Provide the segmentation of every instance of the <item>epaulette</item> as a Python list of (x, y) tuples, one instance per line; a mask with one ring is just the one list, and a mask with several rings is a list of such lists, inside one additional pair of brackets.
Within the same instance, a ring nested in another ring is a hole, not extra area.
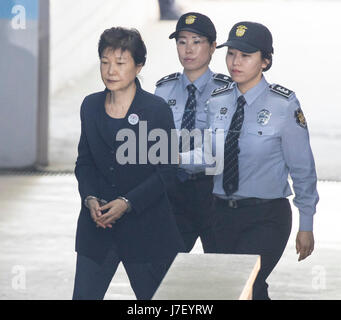
[(216, 73), (215, 75), (214, 73), (213, 79), (219, 81), (226, 83), (234, 82), (233, 81), (231, 78), (231, 77), (228, 76), (220, 73)]
[(229, 82), (228, 84), (221, 87), (219, 87), (213, 90), (211, 94), (211, 96), (215, 96), (224, 92), (231, 90), (233, 87), (233, 82)]
[(176, 80), (180, 77), (181, 73), (177, 72), (166, 76), (162, 78), (156, 82), (156, 86), (162, 85), (161, 84), (172, 80)]
[(283, 96), (288, 99), (294, 94), (294, 91), (292, 91), (284, 87), (277, 84), (273, 84), (269, 86), (269, 87), (271, 91)]

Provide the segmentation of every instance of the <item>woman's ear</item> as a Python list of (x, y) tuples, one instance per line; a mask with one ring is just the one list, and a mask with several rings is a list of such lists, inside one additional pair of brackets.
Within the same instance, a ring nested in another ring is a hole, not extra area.
[(214, 53), (216, 49), (217, 43), (215, 40), (214, 43), (213, 41), (210, 47), (210, 52), (212, 56), (213, 54)]
[(270, 63), (270, 59), (264, 58), (263, 59), (262, 68), (263, 70), (267, 68)]
[(143, 64), (140, 64), (136, 65), (136, 76), (139, 74), (143, 67)]

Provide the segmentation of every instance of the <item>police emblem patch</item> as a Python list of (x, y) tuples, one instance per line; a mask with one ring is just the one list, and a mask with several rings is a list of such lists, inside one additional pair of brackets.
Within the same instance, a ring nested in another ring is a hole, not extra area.
[(168, 105), (171, 106), (177, 105), (176, 104), (176, 99), (169, 99), (168, 101)]
[(195, 21), (197, 17), (194, 15), (190, 15), (186, 17), (185, 23), (188, 24), (193, 24)]
[(303, 128), (307, 128), (307, 123), (302, 110), (303, 109), (299, 108), (295, 111), (295, 116), (297, 124)]
[(265, 109), (263, 109), (257, 113), (257, 123), (264, 126), (265, 125), (267, 125), (269, 121), (271, 116), (271, 112)]
[(244, 35), (245, 33), (248, 28), (247, 27), (243, 25), (238, 25), (240, 26), (237, 26), (236, 32), (236, 36), (239, 37), (245, 36)]
[(220, 110), (220, 114), (225, 115), (226, 114), (228, 109), (226, 108), (228, 107), (221, 107)]

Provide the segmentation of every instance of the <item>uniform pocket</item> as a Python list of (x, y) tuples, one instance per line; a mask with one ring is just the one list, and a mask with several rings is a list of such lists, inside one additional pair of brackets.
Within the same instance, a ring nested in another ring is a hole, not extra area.
[(201, 112), (199, 114), (198, 112), (196, 119), (198, 123), (197, 122), (197, 127), (203, 128), (204, 126), (206, 129), (207, 125), (207, 120), (208, 118), (207, 113)]
[(246, 131), (249, 134), (256, 135), (261, 137), (262, 136), (270, 136), (275, 134), (275, 131), (273, 127), (265, 127), (255, 126), (251, 126), (247, 128)]

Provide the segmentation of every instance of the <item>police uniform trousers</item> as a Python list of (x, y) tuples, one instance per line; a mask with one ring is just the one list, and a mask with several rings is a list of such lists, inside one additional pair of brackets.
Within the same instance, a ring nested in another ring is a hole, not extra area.
[(198, 237), (200, 237), (202, 244), (204, 253), (214, 253), (216, 249), (214, 236), (212, 228), (212, 202), (213, 198), (212, 194), (213, 184), (213, 176), (208, 176), (203, 172), (196, 174), (190, 175), (188, 179), (182, 182), (178, 177), (175, 192), (170, 193), (169, 197), (177, 223), (178, 228), (182, 236), (186, 248), (186, 252), (190, 252), (194, 246)]
[[(73, 295), (72, 300), (101, 300), (103, 299), (113, 277), (121, 260), (117, 253), (116, 245), (113, 245), (103, 262), (99, 264), (93, 260), (83, 255), (77, 254), (76, 270)], [(126, 271), (132, 288), (138, 300), (150, 300), (154, 294), (171, 264), (172, 261), (168, 260), (146, 263), (128, 263), (122, 262)]]
[(289, 201), (285, 198), (270, 200), (264, 200), (264, 203), (248, 205), (248, 201), (240, 201), (240, 207), (235, 208), (228, 206), (228, 201), (214, 197), (213, 205), (214, 215), (214, 231), (217, 243), (217, 253), (242, 254), (256, 254), (261, 256), (261, 267), (254, 284), (253, 289), (253, 300), (269, 300), (268, 291), (267, 278), (281, 257), (286, 245), (291, 231), (292, 219), (291, 209)]

